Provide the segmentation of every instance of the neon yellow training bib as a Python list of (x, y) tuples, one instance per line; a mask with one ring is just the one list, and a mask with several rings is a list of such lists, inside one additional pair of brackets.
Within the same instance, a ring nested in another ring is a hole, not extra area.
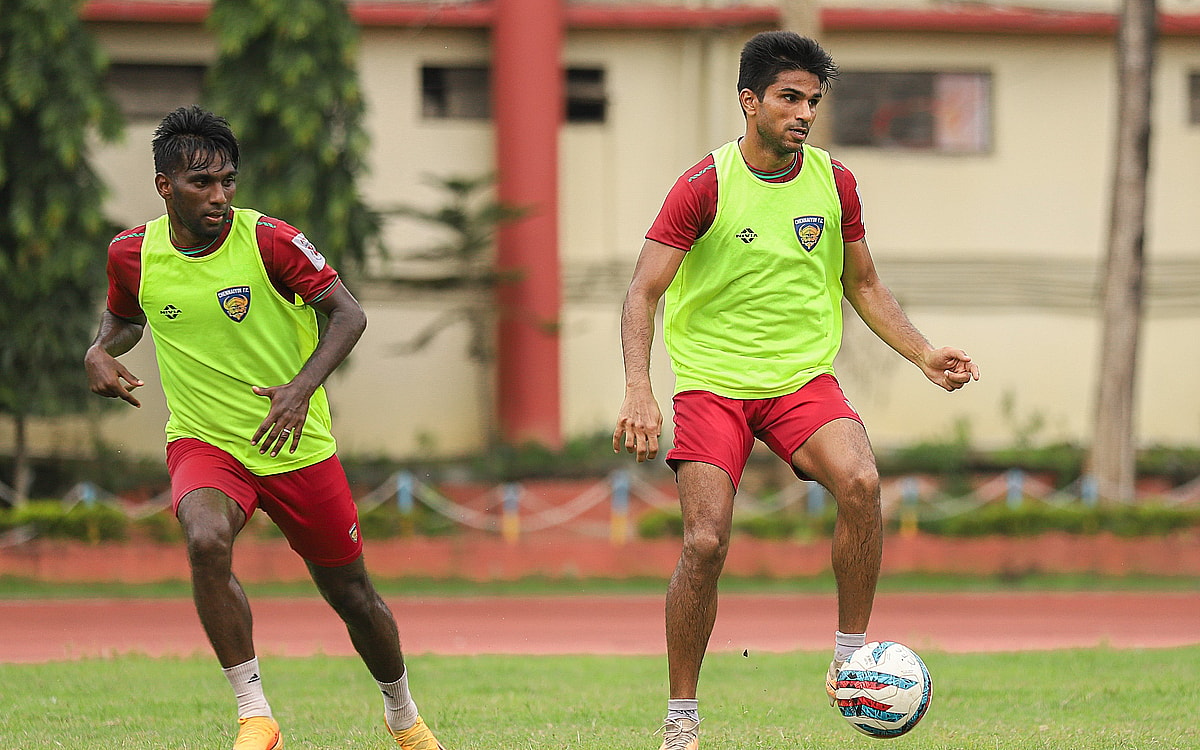
[(801, 173), (788, 183), (768, 183), (752, 175), (735, 140), (714, 151), (718, 187), (716, 216), (711, 227), (689, 250), (666, 294), (664, 337), (676, 376), (675, 392), (701, 389), (734, 399), (769, 398), (793, 393), (819, 374), (832, 373), (842, 334), (841, 300), (844, 253), (841, 226), (841, 206), (828, 153), (805, 144)]
[(321, 386), (312, 397), (298, 452), (290, 454), (290, 441), (275, 458), (260, 453), (250, 440), (270, 409), (270, 400), (252, 393), (251, 386), (269, 387), (285, 384), (295, 376), (317, 346), (318, 332), (314, 310), (298, 299), (285, 300), (272, 285), (262, 261), (254, 230), (262, 214), (235, 208), (232, 230), (220, 248), (207, 256), (192, 258), (179, 253), (170, 242), (168, 216), (148, 222), (142, 248), (142, 266), (139, 298), (153, 336), (162, 385), (170, 412), (166, 428), (167, 441), (191, 436), (229, 452), (255, 475), (272, 475), (309, 466), (332, 456), (336, 450), (326, 393)]

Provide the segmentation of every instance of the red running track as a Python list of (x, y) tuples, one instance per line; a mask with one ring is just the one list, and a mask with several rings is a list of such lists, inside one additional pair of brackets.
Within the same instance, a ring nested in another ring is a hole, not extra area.
[[(1034, 650), (1106, 645), (1118, 648), (1156, 648), (1200, 643), (1200, 593), (1120, 593), (949, 593), (885, 594), (877, 597), (869, 638), (901, 641), (917, 649), (963, 652)], [(664, 649), (662, 596), (620, 596), (456, 598), (390, 598), (406, 652), (448, 654), (661, 654)], [(154, 656), (211, 653), (190, 600), (21, 600), (0, 602), (0, 662), (35, 662), (137, 653)], [(724, 595), (709, 650), (779, 652), (830, 648), (837, 607), (831, 595)], [(299, 599), (263, 598), (253, 601), (256, 646), (262, 655), (354, 654), (341, 623), (323, 601), (316, 597)]]

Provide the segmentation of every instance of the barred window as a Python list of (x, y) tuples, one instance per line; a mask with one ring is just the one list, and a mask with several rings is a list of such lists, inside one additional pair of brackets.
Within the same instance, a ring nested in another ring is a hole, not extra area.
[(834, 85), (832, 101), (834, 105), (834, 142), (841, 145), (891, 149), (921, 150), (952, 153), (976, 153), (988, 150), (991, 145), (991, 75), (984, 73), (853, 71), (843, 71)]
[[(421, 70), (422, 93), (421, 110), (424, 117), (432, 119), (488, 119), (491, 115), (490, 69), (485, 66), (446, 66), (424, 65)], [(605, 85), (605, 71), (601, 68), (568, 68), (565, 74), (565, 112), (567, 123), (604, 123), (607, 115), (607, 97)]]
[(423, 66), (422, 71), (422, 113), (424, 117), (438, 119), (487, 119), (491, 115), (490, 72), (486, 66)]
[(108, 68), (106, 82), (109, 91), (128, 120), (161, 120), (165, 115), (179, 107), (199, 103), (206, 69), (203, 65), (148, 64), (138, 63), (115, 63)]

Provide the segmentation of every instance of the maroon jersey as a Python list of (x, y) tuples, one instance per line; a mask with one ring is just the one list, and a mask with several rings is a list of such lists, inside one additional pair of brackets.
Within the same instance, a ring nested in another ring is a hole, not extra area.
[[(717, 208), (717, 179), (714, 157), (710, 154), (680, 177), (669, 192), (659, 213), (646, 235), (647, 239), (688, 252), (695, 241), (707, 231), (714, 220)], [(832, 160), (835, 183), (842, 207), (842, 231), (844, 243), (862, 240), (866, 236), (861, 216), (861, 204), (857, 191), (857, 183), (852, 173), (836, 160)], [(798, 153), (792, 164), (779, 172), (771, 174), (756, 173), (766, 182), (786, 182), (796, 177), (802, 169), (802, 156)]]
[[(328, 296), (340, 282), (338, 274), (324, 259), (298, 229), (278, 219), (262, 216), (256, 224), (256, 238), (265, 268), (273, 286), (285, 299), (292, 300), (297, 296), (311, 305)], [(143, 314), (138, 298), (141, 272), (141, 248), (145, 230), (144, 225), (121, 233), (111, 241), (108, 253), (108, 273), (109, 283), (107, 306), (111, 313), (124, 319), (135, 319)], [(193, 257), (202, 257), (216, 251), (225, 240), (232, 226), (232, 219), (226, 221), (219, 238), (208, 247), (197, 250), (177, 248), (180, 252)]]

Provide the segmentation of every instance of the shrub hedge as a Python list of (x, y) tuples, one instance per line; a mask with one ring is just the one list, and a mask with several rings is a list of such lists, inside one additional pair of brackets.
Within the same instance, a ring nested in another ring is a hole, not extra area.
[[(957, 537), (976, 537), (988, 535), (1027, 536), (1050, 532), (1060, 532), (1082, 535), (1108, 533), (1123, 537), (1162, 536), (1189, 530), (1200, 530), (1200, 507), (1169, 506), (1158, 504), (1086, 506), (1082, 504), (1052, 505), (1028, 499), (1016, 508), (1002, 502), (991, 503), (965, 512), (943, 517), (934, 515), (935, 508), (916, 513), (916, 528), (922, 532), (940, 536)], [(830, 537), (837, 514), (832, 508), (816, 516), (790, 510), (742, 519), (734, 516), (734, 532), (765, 539), (798, 539)], [(644, 538), (682, 537), (682, 520), (678, 510), (656, 510), (641, 516), (638, 525), (639, 535)], [(889, 531), (897, 531), (904, 520), (897, 518), (886, 521)]]
[[(65, 505), (57, 500), (39, 500), (18, 508), (0, 508), (0, 533), (24, 528), (39, 538), (70, 539), (95, 543), (139, 539), (161, 542), (182, 541), (182, 530), (169, 508), (142, 516), (131, 516), (114, 506), (102, 503)], [(387, 538), (404, 535), (438, 536), (454, 533), (457, 528), (452, 521), (419, 505), (409, 517), (404, 516), (394, 504), (385, 503), (360, 514), (359, 525), (367, 538)], [(257, 513), (242, 533), (261, 538), (282, 538), (282, 534), (264, 513)]]

